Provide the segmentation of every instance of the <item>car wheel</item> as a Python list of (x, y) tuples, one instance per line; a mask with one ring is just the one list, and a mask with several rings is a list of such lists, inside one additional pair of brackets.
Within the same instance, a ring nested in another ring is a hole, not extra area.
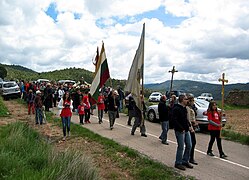
[(152, 122), (155, 122), (156, 118), (156, 115), (154, 111), (152, 110), (151, 109), (148, 113), (148, 120)]

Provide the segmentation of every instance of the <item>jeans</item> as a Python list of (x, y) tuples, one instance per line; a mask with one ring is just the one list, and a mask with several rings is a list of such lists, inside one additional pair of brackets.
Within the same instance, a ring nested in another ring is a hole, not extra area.
[(162, 130), (162, 134), (161, 132), (160, 138), (162, 141), (163, 142), (167, 142), (167, 135), (169, 128), (169, 121), (163, 121), (161, 124)]
[(62, 121), (63, 131), (64, 138), (66, 135), (66, 129), (69, 134), (70, 130), (70, 125), (71, 117), (69, 116), (67, 117), (61, 117)]
[[(191, 138), (190, 136), (190, 132), (183, 132), (175, 131), (175, 134), (177, 141), (178, 146), (177, 147), (176, 158), (175, 165), (186, 163), (188, 163), (190, 157), (190, 153), (192, 146)], [(184, 143), (185, 145), (185, 150), (184, 147)]]
[(36, 124), (38, 124), (40, 122), (41, 125), (43, 122), (43, 118), (42, 109), (40, 108), (36, 108), (35, 111), (35, 116)]
[(117, 113), (117, 111), (108, 111), (109, 119), (110, 127), (114, 127), (112, 126), (114, 125)]

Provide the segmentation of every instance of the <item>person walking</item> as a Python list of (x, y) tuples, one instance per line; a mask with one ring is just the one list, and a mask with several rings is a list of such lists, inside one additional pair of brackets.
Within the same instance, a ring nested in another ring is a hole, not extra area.
[(209, 104), (207, 111), (208, 121), (209, 121), (208, 128), (209, 132), (210, 130), (210, 140), (208, 146), (207, 155), (211, 156), (215, 156), (214, 155), (212, 151), (212, 147), (215, 140), (216, 139), (217, 144), (220, 156), (220, 158), (226, 158), (227, 156), (223, 151), (221, 141), (221, 124), (222, 112), (218, 112), (217, 107), (217, 105), (215, 101), (211, 101)]
[(86, 90), (83, 97), (83, 102), (85, 105), (85, 123), (91, 123), (90, 120), (90, 107), (89, 96), (89, 92), (90, 91)]
[(32, 89), (29, 89), (29, 92), (27, 100), (28, 102), (28, 114), (30, 115), (31, 114), (31, 110), (32, 110), (32, 114), (35, 114), (34, 103), (35, 96)]
[(127, 105), (128, 111), (128, 119), (127, 124), (128, 126), (132, 126), (131, 121), (134, 116), (135, 118), (135, 102), (134, 98), (133, 98), (131, 93), (127, 96), (128, 100), (128, 107)]
[(35, 112), (35, 118), (36, 124), (39, 124), (39, 122), (41, 126), (43, 123), (43, 111), (42, 113), (43, 104), (41, 96), (41, 91), (37, 90), (36, 92), (36, 96), (34, 100)]
[(77, 111), (79, 115), (80, 123), (81, 125), (85, 124), (83, 123), (85, 111), (85, 105), (83, 101), (81, 101), (79, 106), (77, 107)]
[(104, 97), (101, 91), (99, 94), (97, 103), (98, 111), (99, 124), (103, 123), (103, 119), (102, 121), (103, 117), (103, 114), (105, 107), (104, 101)]
[(70, 126), (72, 113), (73, 105), (72, 105), (73, 103), (70, 96), (69, 92), (66, 92), (63, 96), (63, 97), (60, 101), (58, 105), (58, 108), (61, 110), (60, 115), (62, 121), (63, 131), (63, 141), (67, 140), (66, 139), (66, 130), (68, 134), (69, 137), (70, 135)]
[[(186, 170), (186, 166), (188, 168), (193, 168), (193, 166), (189, 163), (190, 153), (192, 146), (190, 134), (189, 132), (190, 124), (187, 118), (187, 111), (186, 106), (188, 101), (187, 96), (183, 94), (179, 96), (179, 103), (174, 106), (173, 111), (173, 119), (175, 135), (177, 140), (177, 147), (175, 164), (175, 168), (182, 170)], [(184, 147), (185, 144), (185, 149)]]
[(169, 145), (167, 141), (167, 135), (169, 128), (169, 108), (170, 107), (166, 106), (166, 101), (167, 97), (164, 95), (162, 95), (160, 99), (160, 101), (158, 105), (159, 121), (160, 119), (162, 130), (161, 134), (158, 138), (162, 140), (162, 144)]
[(189, 161), (191, 164), (198, 165), (198, 164), (195, 160), (194, 158), (194, 154), (196, 142), (195, 129), (198, 125), (197, 120), (196, 122), (196, 118), (197, 112), (196, 113), (197, 108), (195, 106), (194, 101), (194, 97), (190, 95), (187, 95), (188, 99), (188, 102), (186, 107), (187, 111), (187, 117), (191, 125), (190, 130), (190, 134), (191, 138), (192, 146), (190, 153), (190, 157)]
[(108, 114), (109, 118), (110, 130), (112, 130), (115, 123), (115, 118), (116, 120), (119, 105), (119, 101), (117, 97), (118, 96), (118, 92), (116, 90), (112, 90), (109, 95), (108, 98)]

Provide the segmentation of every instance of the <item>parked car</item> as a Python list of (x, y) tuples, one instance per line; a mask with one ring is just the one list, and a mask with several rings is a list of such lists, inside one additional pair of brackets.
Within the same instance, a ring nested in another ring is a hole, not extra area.
[(208, 101), (212, 101), (213, 99), (213, 97), (211, 93), (202, 93), (201, 95), (196, 98), (199, 99), (200, 99)]
[(11, 97), (20, 97), (20, 89), (18, 85), (15, 81), (1, 81), (0, 84), (0, 95), (2, 95), (4, 99), (7, 99)]
[(153, 92), (149, 97), (149, 102), (159, 102), (162, 95), (160, 92)]
[(59, 80), (58, 82), (61, 84), (70, 84), (74, 85), (76, 82), (72, 80)]
[[(195, 105), (197, 109), (197, 113), (196, 120), (198, 123), (200, 128), (203, 129), (205, 128), (206, 129), (208, 124), (209, 124), (207, 117), (207, 111), (209, 103), (209, 102), (205, 101), (207, 100), (197, 99), (195, 97)], [(147, 116), (148, 120), (152, 122), (156, 122), (159, 118), (158, 107), (158, 105), (152, 105), (147, 108)], [(224, 127), (226, 123), (226, 121), (225, 112), (224, 114), (223, 112), (222, 123)], [(218, 110), (220, 110), (219, 107)]]
[(47, 79), (46, 79), (39, 79), (35, 82), (40, 83), (47, 83), (51, 81)]

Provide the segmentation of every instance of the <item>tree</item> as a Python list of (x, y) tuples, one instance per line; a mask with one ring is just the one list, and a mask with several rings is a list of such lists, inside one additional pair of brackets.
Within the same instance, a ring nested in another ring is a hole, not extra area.
[(7, 71), (5, 67), (4, 66), (0, 66), (0, 78), (4, 79), (7, 75)]

